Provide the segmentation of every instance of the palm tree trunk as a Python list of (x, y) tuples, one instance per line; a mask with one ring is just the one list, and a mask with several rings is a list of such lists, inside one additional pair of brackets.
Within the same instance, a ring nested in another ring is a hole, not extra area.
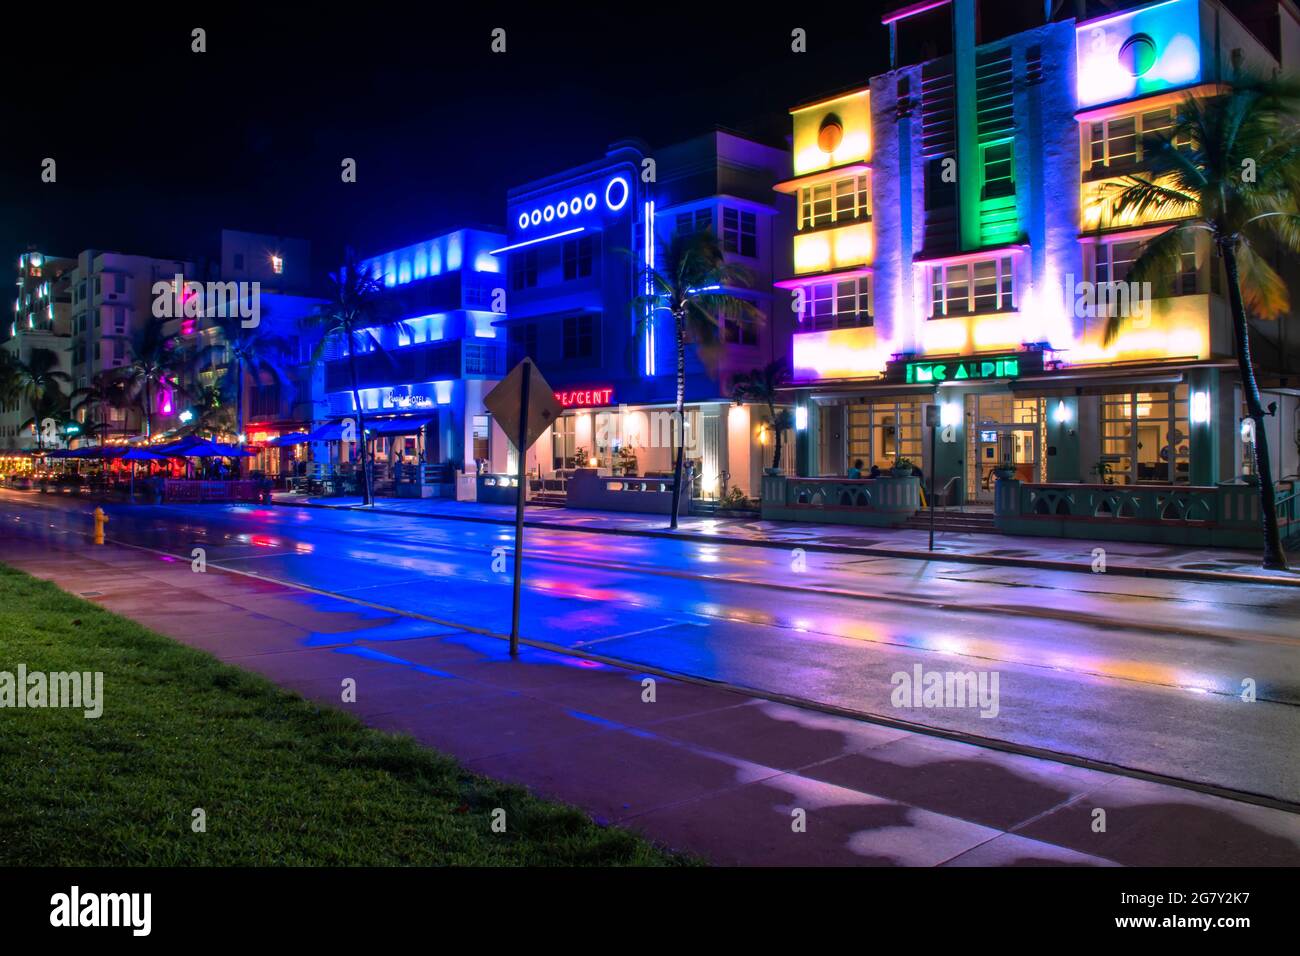
[[(243, 387), (244, 383), (242, 359), (236, 358), (236, 439), (237, 447), (241, 448), (247, 441), (241, 436), (244, 436), (244, 398)], [(243, 477), (244, 458), (236, 458), (236, 472), (238, 479)]]
[(1233, 319), (1233, 331), (1241, 380), (1249, 417), (1254, 423), (1253, 449), (1255, 469), (1259, 484), (1262, 527), (1264, 539), (1263, 567), (1267, 569), (1287, 569), (1288, 565), (1281, 541), (1276, 502), (1276, 493), (1272, 478), (1264, 411), (1252, 363), (1249, 342), (1249, 329), (1240, 287), (1235, 241), (1231, 239), (1220, 239), (1218, 243), (1227, 274), (1228, 297)]
[(144, 384), (144, 392), (145, 396), (144, 407), (144, 415), (145, 435), (146, 439), (151, 438), (151, 415), (152, 395), (151, 382), (147, 377)]
[(780, 464), (782, 448), (782, 435), (781, 431), (778, 427), (777, 414), (774, 402), (769, 401), (769, 408), (770, 418), (774, 435), (774, 450), (772, 466), (773, 472), (780, 468)]
[(676, 351), (676, 408), (677, 428), (674, 435), (675, 450), (674, 479), (671, 507), (670, 530), (678, 529), (678, 519), (682, 489), (685, 437), (684, 403), (685, 393), (685, 315), (675, 315)]
[(348, 360), (357, 424), (357, 444), (361, 458), (363, 481), (362, 485), (363, 495), (363, 504), (368, 506), (373, 504), (372, 481), (370, 458), (366, 444), (364, 415), (361, 401), (355, 364), (355, 351), (352, 343), (349, 343)]

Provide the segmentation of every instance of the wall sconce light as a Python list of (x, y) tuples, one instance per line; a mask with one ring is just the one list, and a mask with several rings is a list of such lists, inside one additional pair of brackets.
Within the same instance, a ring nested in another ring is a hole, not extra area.
[(1071, 412), (1069, 408), (1063, 400), (1060, 400), (1054, 410), (1053, 415), (1055, 421), (1059, 424), (1063, 424), (1069, 421), (1071, 416)]
[(940, 409), (940, 424), (944, 427), (954, 427), (960, 424), (962, 415), (961, 406), (955, 403), (950, 402), (941, 404)]
[(803, 431), (807, 429), (808, 425), (808, 409), (806, 405), (800, 405), (795, 407), (795, 428), (799, 431)]
[(1202, 391), (1192, 392), (1190, 399), (1190, 421), (1195, 424), (1206, 424), (1210, 422), (1210, 396), (1208, 392)]

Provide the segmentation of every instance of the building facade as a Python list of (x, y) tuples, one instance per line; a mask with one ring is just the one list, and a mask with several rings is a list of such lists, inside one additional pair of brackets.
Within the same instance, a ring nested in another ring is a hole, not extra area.
[[(485, 229), (463, 228), (414, 244), (366, 257), (360, 265), (385, 287), (380, 320), (367, 331), (354, 362), (368, 434), (373, 440), (381, 479), (391, 465), (446, 464), (456, 470), (475, 471), (476, 461), (490, 458), (490, 429), (481, 400), (505, 372), (505, 334), (493, 324), (503, 316), (505, 275), (494, 251), (504, 240), (503, 234)], [(355, 415), (350, 362), (343, 342), (330, 342), (325, 357), (319, 425)]]
[[(35, 352), (45, 351), (55, 356), (58, 370), (68, 375), (71, 370), (70, 338), (71, 292), (70, 275), (76, 260), (46, 255), (32, 249), (19, 258), (13, 319), (5, 330), (7, 334), (0, 346), (15, 362), (30, 363)], [(0, 449), (19, 451), (48, 446), (48, 442), (36, 439), (37, 415), (30, 402), (22, 397), (0, 405)], [(56, 440), (63, 443), (67, 438), (61, 416)]]
[[(1300, 65), (1300, 32), (1291, 3), (1271, 3), (1273, 16), (1251, 21), (1262, 38), (1217, 0), (1165, 0), (1045, 22), (1042, 11), (1009, 19), (1005, 4), (960, 0), (927, 0), (886, 15), (894, 67), (862, 88), (793, 110), (795, 178), (778, 187), (800, 196), (791, 288), (800, 309), (792, 356), (798, 380), (800, 475), (842, 475), (857, 461), (887, 469), (900, 457), (920, 466), (950, 502), (993, 502), (996, 470), (1007, 467), (1024, 483), (1076, 482), (1208, 486), (1249, 474), (1251, 451), (1240, 427), (1242, 402), (1221, 264), (1206, 238), (1188, 244), (1177, 272), (1131, 303), (1114, 299), (1142, 243), (1172, 222), (1111, 215), (1110, 185), (1146, 168), (1144, 155), (1170, 127), (1185, 95), (1210, 95), (1240, 67), (1269, 77)], [(1296, 475), (1296, 382), (1285, 383), (1286, 349), (1265, 349), (1264, 379), (1277, 406), (1274, 475)], [(1107, 341), (1105, 327), (1114, 308), (1132, 309), (1117, 338)], [(921, 415), (927, 403), (940, 406), (934, 443)]]
[[(789, 163), (787, 152), (719, 129), (655, 151), (633, 141), (613, 145), (601, 159), (510, 190), (507, 202), (507, 241), (497, 252), (507, 265), (509, 309), (504, 321), (511, 365), (528, 355), (553, 387), (565, 412), (529, 452), (527, 469), (547, 492), (564, 492), (566, 476), (578, 468), (592, 468), (602, 475), (664, 475), (672, 470), (672, 409), (675, 401), (676, 361), (671, 317), (637, 311), (635, 300), (645, 293), (645, 267), (663, 268), (665, 252), (674, 235), (710, 230), (718, 237), (727, 261), (743, 266), (749, 275), (743, 287), (724, 291), (748, 299), (762, 319), (726, 320), (719, 332), (719, 349), (687, 351), (685, 450), (696, 479), (695, 496), (718, 497), (731, 487), (756, 495), (770, 438), (749, 406), (730, 403), (732, 378), (787, 354), (792, 315), (775, 304), (771, 282), (788, 268), (788, 252), (780, 237), (789, 229), (789, 202), (770, 191)], [(513, 448), (494, 424), (491, 469), (499, 472), (514, 469)]]

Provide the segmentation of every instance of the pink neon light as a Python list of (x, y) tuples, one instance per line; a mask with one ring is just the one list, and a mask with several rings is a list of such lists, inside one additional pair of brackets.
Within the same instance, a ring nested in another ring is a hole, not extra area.
[(951, 0), (921, 0), (913, 4), (882, 16), (881, 23), (887, 25), (897, 21), (950, 4)]

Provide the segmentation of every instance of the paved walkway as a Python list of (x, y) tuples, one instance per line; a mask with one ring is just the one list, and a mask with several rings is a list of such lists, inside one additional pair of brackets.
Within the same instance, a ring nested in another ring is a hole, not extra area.
[[(1104, 548), (1107, 574), (1178, 579), (1270, 583), (1300, 587), (1300, 571), (1280, 572), (1262, 570), (1257, 553), (1230, 549), (1190, 547), (1137, 542), (1095, 541), (947, 531), (936, 531), (934, 553), (928, 550), (928, 531), (908, 528), (893, 529), (729, 518), (683, 517), (676, 532), (667, 530), (667, 516), (603, 512), (530, 505), (526, 524), (531, 527), (591, 532), (705, 539), (714, 542), (928, 560), (937, 555), (948, 561), (1092, 573), (1095, 548)], [(514, 507), (439, 499), (379, 498), (374, 511), (471, 521), (514, 524)], [(282, 505), (362, 509), (361, 499), (342, 497), (316, 498), (278, 493), (273, 500)]]
[[(92, 547), (81, 536), (16, 525), (0, 529), (0, 560), (326, 705), (351, 711), (373, 727), (411, 735), (486, 774), (582, 807), (596, 819), (637, 829), (658, 842), (723, 864), (792, 865), (1300, 865), (1300, 815), (1160, 784), (993, 750), (778, 704), (716, 687), (658, 677), (597, 661), (528, 647), (512, 662), (503, 640), (215, 569), (199, 575), (174, 557), (112, 545)], [(345, 676), (357, 680), (357, 703), (342, 704), (338, 688)], [(1105, 832), (1093, 831), (1097, 809), (1106, 811)], [(646, 700), (646, 680), (654, 680), (654, 701)]]

